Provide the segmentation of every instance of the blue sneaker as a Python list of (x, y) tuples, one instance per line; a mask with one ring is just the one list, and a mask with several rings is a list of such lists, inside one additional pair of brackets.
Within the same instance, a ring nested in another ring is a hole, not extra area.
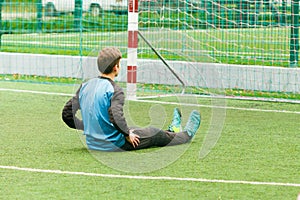
[(181, 113), (179, 109), (177, 108), (175, 108), (173, 114), (173, 118), (171, 124), (169, 126), (168, 130), (172, 132), (178, 133), (178, 132), (182, 131), (181, 122)]
[(193, 110), (190, 115), (186, 125), (184, 129), (184, 131), (186, 131), (190, 137), (193, 137), (196, 133), (200, 125), (201, 121), (200, 113), (198, 111), (194, 110)]

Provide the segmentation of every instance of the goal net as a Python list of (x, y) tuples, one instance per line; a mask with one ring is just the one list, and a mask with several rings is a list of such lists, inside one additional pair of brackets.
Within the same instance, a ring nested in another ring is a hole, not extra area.
[(131, 14), (118, 8), (101, 10), (95, 10), (95, 5), (90, 5), (90, 9), (75, 9), (74, 5), (80, 1), (74, 0), (73, 12), (60, 12), (50, 9), (50, 4), (43, 5), (41, 1), (0, 1), (0, 38), (1, 52), (0, 73), (12, 75), (1, 79), (18, 79), (21, 75), (51, 77), (58, 77), (58, 81), (65, 81), (64, 78), (82, 78), (84, 69), (95, 64), (94, 60), (99, 50), (107, 46), (114, 46), (119, 47), (123, 55), (122, 71), (118, 81), (128, 85), (128, 72), (126, 65), (132, 65), (130, 56), (136, 53), (136, 87), (132, 87), (137, 97), (174, 94), (196, 94), (225, 93), (230, 96), (235, 95), (243, 96), (248, 95), (256, 97), (262, 95), (275, 97), (294, 98), (299, 97), (299, 80), (298, 55), (299, 43), (298, 39), (299, 15), (299, 2), (287, 0), (210, 0), (206, 1), (198, 0), (121, 0), (122, 4), (130, 5), (134, 2), (138, 2), (136, 13), (136, 29), (138, 36), (136, 51), (127, 47), (130, 39), (128, 31), (129, 22)]
[[(256, 96), (260, 93), (265, 92), (269, 94), (275, 92), (281, 92), (285, 95), (299, 93), (299, 87), (297, 81), (299, 77), (299, 70), (289, 67), (297, 67), (297, 44), (293, 43), (299, 37), (293, 33), (297, 28), (299, 19), (295, 24), (294, 8), (291, 1), (282, 0), (278, 1), (270, 0), (263, 0), (259, 1), (247, 0), (238, 1), (232, 0), (211, 0), (207, 1), (189, 0), (177, 0), (173, 1), (163, 0), (150, 1), (142, 0), (139, 3), (139, 31), (148, 42), (139, 37), (138, 48), (139, 67), (138, 78), (141, 82), (153, 82), (152, 88), (167, 87), (166, 91), (173, 93), (185, 87), (185, 93), (195, 93), (199, 94), (215, 92), (220, 89), (228, 95), (251, 95)], [(163, 57), (180, 78), (184, 80), (185, 85), (170, 71), (156, 52)], [(174, 85), (173, 89), (167, 88)], [(147, 84), (142, 86), (146, 89)]]

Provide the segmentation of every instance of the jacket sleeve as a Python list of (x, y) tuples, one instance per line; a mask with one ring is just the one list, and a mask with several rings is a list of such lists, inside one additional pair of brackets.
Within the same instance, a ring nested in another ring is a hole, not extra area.
[(119, 131), (126, 136), (130, 135), (129, 134), (129, 130), (123, 111), (124, 102), (125, 100), (124, 93), (121, 88), (117, 87), (115, 87), (115, 92), (111, 100), (111, 106), (108, 111), (109, 111), (110, 118), (110, 122), (113, 123), (117, 130)]
[(75, 129), (82, 130), (84, 129), (83, 123), (76, 115), (77, 111), (80, 109), (79, 100), (79, 93), (81, 86), (76, 93), (76, 95), (70, 99), (68, 101), (65, 105), (62, 111), (62, 119), (68, 127)]

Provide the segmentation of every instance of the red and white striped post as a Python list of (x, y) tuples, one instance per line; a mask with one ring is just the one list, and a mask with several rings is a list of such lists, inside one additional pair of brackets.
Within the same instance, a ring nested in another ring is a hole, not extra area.
[(136, 99), (136, 91), (137, 85), (136, 87), (137, 75), (137, 58), (138, 38), (138, 0), (129, 0), (128, 3), (128, 45), (127, 72), (127, 99), (131, 100)]

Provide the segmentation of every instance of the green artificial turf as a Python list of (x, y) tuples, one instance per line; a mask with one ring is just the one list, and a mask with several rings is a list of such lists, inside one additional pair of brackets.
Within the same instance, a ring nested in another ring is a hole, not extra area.
[[(69, 129), (61, 119), (61, 110), (70, 96), (62, 96), (61, 93), (72, 94), (75, 90), (73, 85), (5, 82), (1, 81), (0, 86), (0, 96), (0, 111), (1, 115), (0, 130), (0, 166), (13, 166), (23, 168), (77, 172), (112, 175), (159, 177), (178, 177), (185, 180), (166, 180), (160, 178), (156, 180), (93, 176), (94, 175), (55, 173), (58, 171), (48, 171), (52, 173), (26, 171), (0, 168), (0, 199), (273, 199), (296, 199), (300, 189), (300, 175), (299, 171), (300, 149), (299, 104), (233, 100), (226, 100), (224, 105), (228, 108), (215, 108), (216, 102), (210, 99), (194, 98), (194, 105), (186, 105), (191, 99), (181, 100), (178, 105), (170, 104), (179, 100), (160, 98), (158, 102), (127, 101), (125, 107), (126, 115), (130, 124), (141, 126), (156, 125), (166, 128), (172, 117), (172, 112), (175, 106), (181, 107), (183, 114), (183, 124), (187, 121), (188, 114), (193, 109), (198, 109), (202, 117), (201, 126), (192, 142), (184, 145), (161, 148), (155, 148), (131, 152), (108, 153), (100, 152), (91, 152), (86, 149), (81, 132)], [(217, 126), (221, 126), (219, 137), (214, 138), (215, 143), (204, 158), (199, 158), (199, 153), (203, 147), (208, 134), (214, 134)], [(293, 183), (297, 186), (277, 185), (268, 185), (265, 183)], [(44, 93), (21, 92), (16, 90), (26, 90), (48, 92)], [(217, 182), (212, 180), (234, 180), (236, 183)], [(252, 184), (240, 181), (258, 182), (262, 184)], [(201, 179), (211, 180), (203, 183)], [(191, 182), (191, 178), (198, 180)], [(250, 108), (255, 110), (246, 110)]]

